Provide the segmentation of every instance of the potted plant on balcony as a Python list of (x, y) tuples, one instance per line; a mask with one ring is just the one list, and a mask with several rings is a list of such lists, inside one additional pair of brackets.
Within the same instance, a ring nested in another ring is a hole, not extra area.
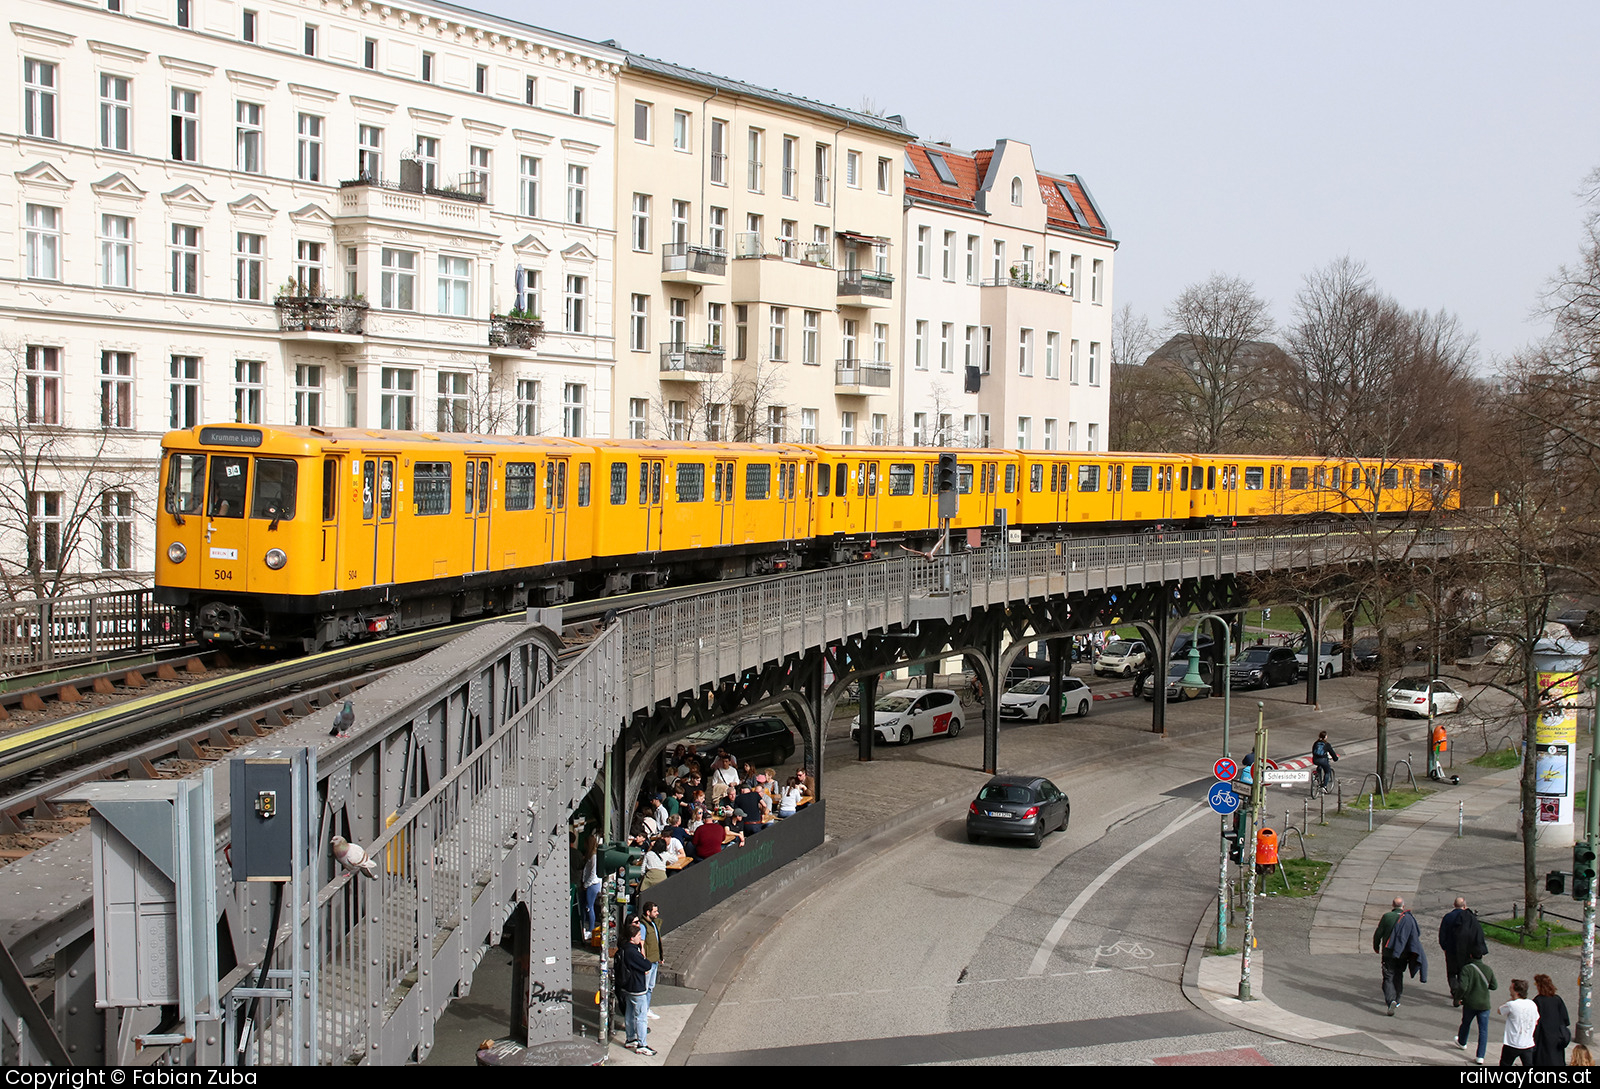
[(505, 314), (491, 314), (489, 338), (490, 346), (532, 350), (543, 332), (543, 324), (538, 315), (521, 307), (514, 307)]

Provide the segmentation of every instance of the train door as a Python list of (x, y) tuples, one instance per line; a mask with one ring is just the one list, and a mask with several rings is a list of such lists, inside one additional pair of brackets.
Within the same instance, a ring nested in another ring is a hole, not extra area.
[(1239, 488), (1239, 470), (1237, 465), (1230, 464), (1222, 467), (1219, 473), (1221, 486), (1220, 495), (1222, 506), (1221, 515), (1228, 518), (1237, 518), (1239, 506), (1238, 492)]
[(370, 542), (372, 562), (370, 585), (381, 585), (392, 583), (395, 577), (395, 458), (391, 456), (379, 456), (364, 459), (362, 465), (362, 505), (363, 537)]
[(664, 511), (662, 499), (662, 480), (664, 469), (664, 461), (658, 458), (641, 459), (639, 478), (639, 505), (644, 517), (643, 551), (658, 551), (662, 548)]
[(489, 539), (490, 533), (489, 498), (490, 462), (485, 459), (475, 459), (468, 457), (464, 463), (464, 494), (463, 511), (470, 524), (467, 536), (471, 546), (470, 571), (485, 571), (489, 569)]
[(327, 584), (322, 588), (330, 590), (338, 590), (340, 573), (339, 536), (339, 492), (344, 483), (343, 459), (338, 457), (325, 457), (323, 466), (322, 492), (322, 560), (327, 577)]
[(550, 548), (549, 559), (552, 563), (567, 559), (567, 539), (566, 530), (568, 457), (550, 457), (545, 464), (545, 504), (548, 538)]
[(783, 514), (783, 540), (793, 540), (801, 536), (800, 507), (797, 494), (798, 480), (798, 462), (791, 460), (785, 460), (778, 463), (778, 481), (779, 493)]
[(877, 460), (863, 462), (862, 469), (865, 486), (862, 510), (862, 521), (863, 533), (876, 534), (879, 530), (879, 515), (880, 465)]
[(211, 455), (207, 493), (205, 538), (207, 547), (202, 585), (213, 591), (246, 591), (246, 558), (248, 554), (248, 524), (246, 505), (251, 458), (235, 455)]
[(736, 461), (719, 461), (714, 464), (714, 483), (713, 496), (718, 516), (719, 534), (719, 542), (724, 545), (735, 544), (735, 494), (734, 490)]

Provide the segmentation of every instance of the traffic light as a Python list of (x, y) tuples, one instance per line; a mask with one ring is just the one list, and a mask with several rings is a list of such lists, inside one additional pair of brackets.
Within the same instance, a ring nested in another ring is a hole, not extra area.
[(937, 489), (939, 493), (956, 492), (958, 485), (957, 455), (952, 452), (943, 452), (939, 454), (937, 470)]
[(1545, 884), (1546, 893), (1556, 896), (1562, 895), (1565, 890), (1565, 872), (1557, 870), (1547, 872)]
[(1587, 900), (1595, 877), (1595, 868), (1596, 852), (1590, 844), (1580, 842), (1574, 846), (1573, 857), (1573, 898), (1579, 900)]
[(1232, 829), (1223, 832), (1224, 837), (1228, 842), (1228, 856), (1231, 862), (1242, 864), (1244, 839), (1243, 835), (1244, 809), (1242, 807), (1235, 811)]

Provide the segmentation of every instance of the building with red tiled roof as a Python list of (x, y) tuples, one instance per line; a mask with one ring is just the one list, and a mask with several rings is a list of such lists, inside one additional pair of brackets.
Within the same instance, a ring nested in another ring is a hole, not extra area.
[(1028, 144), (1003, 139), (992, 148), (967, 153), (939, 143), (911, 142), (905, 151), (903, 262), (903, 363), (897, 439), (909, 443), (1078, 450), (1104, 449), (1108, 431), (1112, 261), (1116, 246), (1102, 212), (1078, 175), (1040, 173)]

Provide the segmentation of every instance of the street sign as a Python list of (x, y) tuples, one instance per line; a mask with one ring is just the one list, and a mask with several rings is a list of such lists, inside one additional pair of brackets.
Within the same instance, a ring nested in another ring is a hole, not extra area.
[(1296, 770), (1266, 770), (1262, 776), (1262, 782), (1267, 785), (1297, 783), (1309, 783), (1311, 776), (1311, 769), (1298, 769)]
[(1238, 774), (1238, 766), (1231, 758), (1223, 757), (1215, 762), (1213, 770), (1215, 778), (1224, 782), (1232, 781)]
[(1228, 783), (1224, 782), (1214, 783), (1208, 794), (1208, 802), (1213, 810), (1219, 814), (1224, 816), (1232, 814), (1242, 803), (1242, 798), (1232, 790)]

